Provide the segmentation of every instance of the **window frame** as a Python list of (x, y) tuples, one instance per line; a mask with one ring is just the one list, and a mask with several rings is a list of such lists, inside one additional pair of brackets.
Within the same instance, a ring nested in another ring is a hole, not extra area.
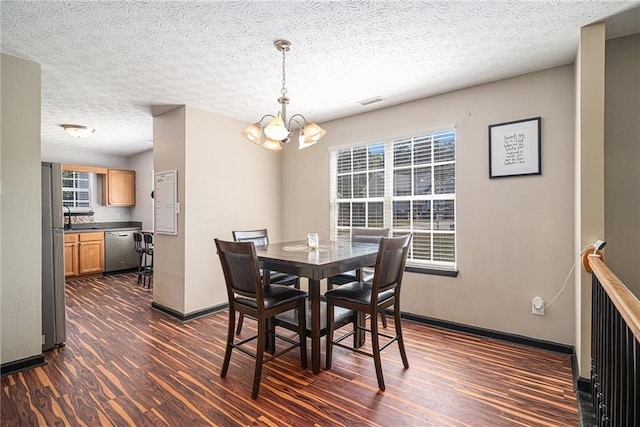
[[(419, 234), (429, 236), (429, 260), (413, 259), (414, 245), (413, 241), (407, 265), (407, 271), (453, 276), (457, 275), (457, 224), (456, 161), (457, 133), (454, 125), (441, 128), (413, 133), (405, 136), (391, 137), (369, 142), (330, 147), (330, 236), (332, 240), (349, 239), (351, 228), (369, 225), (368, 211), (365, 217), (365, 224), (353, 222), (353, 213), (349, 225), (340, 224), (340, 203), (365, 203), (365, 207), (370, 203), (383, 203), (383, 212), (382, 227), (390, 229), (390, 235), (400, 235), (410, 230), (414, 235)], [(384, 146), (384, 196), (369, 197), (369, 193), (364, 197), (338, 198), (338, 186), (339, 176), (352, 175), (362, 173), (371, 173), (368, 163), (366, 171), (355, 171), (352, 166), (350, 172), (338, 171), (339, 154), (347, 150), (365, 149), (379, 145)], [(451, 201), (453, 205), (451, 210), (453, 217), (452, 229), (435, 228), (434, 201)], [(436, 179), (436, 166), (453, 165), (453, 192), (445, 193), (437, 193), (433, 191)], [(453, 235), (452, 261), (444, 261), (434, 260), (434, 236), (444, 236)], [(441, 139), (446, 139), (446, 134), (453, 134), (453, 159), (438, 162), (434, 152), (436, 148), (434, 142), (442, 135)], [(411, 208), (414, 201), (429, 201), (429, 229), (415, 228), (414, 221), (415, 211)], [(411, 194), (395, 196), (395, 174), (396, 170), (408, 170), (411, 177)], [(404, 142), (411, 142), (410, 164), (396, 167), (394, 163), (394, 145)], [(398, 227), (394, 217), (394, 202), (409, 201), (410, 210), (408, 215), (409, 227)], [(429, 194), (415, 194), (416, 190), (415, 184), (416, 168), (425, 168), (430, 175), (430, 187)], [(414, 163), (414, 142), (423, 138), (429, 141), (430, 149), (430, 158), (429, 162)]]

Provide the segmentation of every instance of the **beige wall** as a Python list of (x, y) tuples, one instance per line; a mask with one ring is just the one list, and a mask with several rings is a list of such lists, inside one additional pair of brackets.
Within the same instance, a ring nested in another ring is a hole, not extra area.
[(239, 133), (247, 124), (195, 108), (186, 106), (154, 118), (154, 168), (156, 172), (171, 169), (177, 169), (179, 182), (178, 199), (181, 205), (178, 236), (156, 235), (156, 260), (154, 284), (154, 301), (184, 314), (196, 312), (227, 301), (222, 272), (215, 249), (214, 238), (232, 240), (232, 230), (267, 228), (271, 239), (278, 241), (282, 236), (281, 201), (281, 154), (266, 150), (245, 140)]
[[(184, 214), (179, 214), (177, 227), (178, 235), (154, 234), (154, 268), (153, 301), (163, 306), (184, 314), (185, 300), (184, 290), (185, 266), (185, 231)], [(177, 194), (178, 202), (182, 205), (183, 210), (188, 209), (185, 205), (185, 150), (186, 138), (185, 134), (186, 118), (186, 107), (180, 107), (155, 117), (153, 121), (154, 147), (154, 161), (153, 168), (156, 173), (172, 170), (176, 170), (178, 183)]]
[[(561, 287), (574, 260), (573, 239), (574, 66), (569, 65), (470, 88), (322, 124), (328, 132), (321, 143), (302, 151), (287, 146), (284, 159), (283, 196), (284, 239), (301, 239), (310, 231), (318, 231), (323, 239), (329, 235), (329, 147), (358, 142), (367, 142), (453, 125), (457, 132), (457, 248), (459, 277), (453, 278), (406, 273), (402, 299), (403, 311), (465, 324), (567, 344), (574, 342), (573, 289), (569, 286), (543, 316), (531, 315), (531, 299), (541, 295), (548, 303)], [(542, 116), (542, 175), (489, 180), (488, 175), (488, 124)]]
[(279, 240), (281, 235), (281, 176), (280, 171), (281, 157), (279, 153), (266, 150), (244, 139), (239, 133), (248, 125), (197, 108), (187, 107), (186, 170), (186, 182), (187, 188), (185, 217), (186, 295), (185, 308), (187, 313), (199, 310), (227, 301), (222, 272), (217, 256), (213, 239), (232, 240), (232, 230), (267, 228), (271, 238)]
[(605, 142), (604, 146), (605, 160), (605, 234), (607, 242), (607, 264), (612, 270), (639, 299), (640, 297), (640, 221), (640, 33), (630, 36), (606, 41), (605, 90)]
[(41, 283), (42, 273), (40, 260), (42, 252), (41, 217), (40, 113), (41, 93), (40, 79), (41, 71), (40, 64), (1, 54), (1, 121), (0, 182), (1, 186), (0, 205), (0, 241), (0, 277), (1, 363), (11, 362), (41, 354), (42, 314)]
[[(604, 238), (604, 90), (605, 24), (601, 23), (581, 28), (580, 41), (576, 63), (576, 130), (575, 147), (576, 165), (575, 169), (576, 181), (574, 196), (576, 200), (575, 209), (575, 231), (574, 250), (577, 254), (587, 245)], [(576, 321), (575, 344), (580, 376), (590, 378), (591, 290), (591, 277), (582, 269), (576, 269), (580, 273), (575, 275), (575, 309)]]

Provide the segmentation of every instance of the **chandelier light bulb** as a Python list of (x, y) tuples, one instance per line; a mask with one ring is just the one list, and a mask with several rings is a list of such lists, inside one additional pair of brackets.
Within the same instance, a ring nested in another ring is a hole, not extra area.
[(280, 141), (284, 139), (289, 135), (289, 131), (285, 126), (282, 118), (279, 114), (270, 121), (270, 122), (265, 128), (264, 132), (267, 137), (276, 140)]

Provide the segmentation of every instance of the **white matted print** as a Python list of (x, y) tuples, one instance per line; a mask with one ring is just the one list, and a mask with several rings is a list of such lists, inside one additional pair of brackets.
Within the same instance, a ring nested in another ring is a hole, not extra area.
[(525, 175), (541, 175), (541, 117), (527, 119), (497, 124), (489, 125), (489, 177), (492, 178)]

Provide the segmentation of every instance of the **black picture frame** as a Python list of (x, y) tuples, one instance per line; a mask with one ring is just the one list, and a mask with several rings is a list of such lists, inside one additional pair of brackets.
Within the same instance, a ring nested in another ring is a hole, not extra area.
[(489, 125), (488, 129), (489, 145), (489, 178), (497, 178), (530, 175), (541, 175), (541, 116), (531, 118)]

